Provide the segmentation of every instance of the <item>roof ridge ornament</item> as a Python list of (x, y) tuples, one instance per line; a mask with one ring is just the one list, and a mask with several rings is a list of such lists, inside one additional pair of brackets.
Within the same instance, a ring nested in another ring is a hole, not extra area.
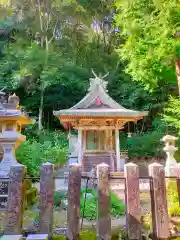
[(99, 86), (103, 87), (106, 92), (108, 92), (107, 87), (108, 82), (104, 80), (103, 79), (109, 75), (109, 72), (103, 76), (101, 76), (101, 73), (98, 77), (97, 75), (92, 68), (92, 72), (95, 78), (90, 78), (90, 86), (88, 90), (89, 92), (93, 91), (96, 87), (96, 86), (100, 85)]

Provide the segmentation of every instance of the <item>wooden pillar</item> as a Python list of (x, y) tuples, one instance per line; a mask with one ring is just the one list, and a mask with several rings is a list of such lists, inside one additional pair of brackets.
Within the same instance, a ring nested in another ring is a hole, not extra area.
[(111, 235), (111, 219), (109, 213), (110, 215), (110, 198), (109, 179), (109, 166), (106, 164), (103, 163), (97, 166), (98, 190), (98, 202), (97, 221), (97, 237), (100, 237), (97, 239), (109, 240)]
[(82, 137), (83, 141), (82, 139), (82, 146), (84, 152), (87, 148), (87, 141), (86, 143), (87, 137), (87, 131), (85, 130), (83, 130), (82, 134), (83, 136)]
[(54, 171), (54, 165), (50, 163), (45, 163), (47, 164), (43, 164), (40, 169), (40, 203), (39, 228), (39, 232), (43, 234), (48, 234), (50, 237), (52, 234), (53, 214), (54, 198), (54, 181), (53, 177)]
[(23, 216), (24, 205), (25, 201), (24, 196), (24, 189), (23, 182), (26, 172), (26, 167), (20, 164), (16, 164), (18, 165), (13, 165), (10, 170), (9, 178), (8, 197), (8, 207), (5, 219), (4, 234), (9, 235), (21, 234), (22, 230)]
[(168, 239), (169, 235), (169, 220), (167, 203), (166, 196), (166, 190), (165, 173), (164, 166), (158, 163), (154, 163), (150, 165), (149, 166), (149, 176), (152, 177), (151, 190), (151, 195), (152, 209), (153, 233), (155, 238), (158, 239)]
[(140, 196), (139, 181), (139, 169), (137, 165), (133, 163), (129, 163), (125, 165), (125, 173), (124, 171), (126, 181), (126, 185), (127, 203), (127, 217), (126, 215), (127, 223), (128, 239), (133, 240), (137, 240), (141, 239), (141, 226), (140, 222), (141, 218)]
[(119, 129), (116, 128), (115, 133), (115, 138), (116, 152), (116, 161), (117, 171), (118, 171), (122, 170), (120, 168), (120, 148), (119, 133)]
[(82, 144), (82, 130), (80, 129), (78, 129), (78, 143), (79, 147), (78, 158), (78, 163), (81, 167), (82, 163), (82, 151), (83, 153)]
[(113, 144), (112, 137), (113, 139), (112, 133), (112, 129), (110, 129), (109, 132), (110, 146), (110, 151), (114, 150), (113, 149)]
[(108, 132), (109, 134), (108, 129), (105, 129), (105, 150), (108, 151), (109, 149), (109, 145), (108, 147), (109, 144), (109, 140), (108, 142), (109, 136)]
[(80, 227), (79, 225), (80, 215), (80, 205), (81, 185), (81, 166), (77, 164), (70, 166), (69, 176), (68, 185), (68, 202), (67, 221), (68, 224), (67, 229), (67, 236), (69, 240), (73, 240), (78, 239)]

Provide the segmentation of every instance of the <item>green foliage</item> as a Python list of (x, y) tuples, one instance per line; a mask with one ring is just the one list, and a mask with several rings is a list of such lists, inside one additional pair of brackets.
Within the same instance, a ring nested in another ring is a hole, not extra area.
[(121, 200), (119, 200), (119, 199), (115, 194), (111, 192), (110, 195), (111, 211), (111, 215), (116, 217), (117, 216), (121, 215), (125, 215), (125, 206)]
[(22, 144), (20, 146), (16, 151), (16, 155), (19, 162), (24, 165), (27, 166), (27, 171), (30, 176), (39, 176), (39, 170), (41, 165), (46, 162), (50, 162), (54, 164), (62, 164), (62, 165), (66, 162), (67, 150), (67, 146), (65, 140), (65, 135), (61, 132), (59, 131), (52, 133), (45, 133), (40, 136), (38, 140), (34, 138), (27, 140)]
[(164, 135), (164, 133), (163, 132), (153, 131), (152, 132), (139, 134), (134, 135), (129, 139), (128, 140), (128, 145), (127, 147), (129, 156), (135, 157), (142, 156), (162, 156), (163, 152), (162, 150), (163, 146), (163, 144), (161, 140)]
[(170, 217), (171, 216), (180, 216), (180, 211), (179, 202), (175, 202), (174, 204), (170, 206), (168, 210), (169, 210)]
[[(84, 209), (85, 193), (85, 189), (82, 189), (81, 193), (80, 206), (80, 212), (81, 218), (83, 215), (83, 210), (84, 212), (84, 218), (91, 220), (95, 220), (97, 215), (97, 202), (98, 200), (97, 196), (97, 192), (93, 189), (88, 189), (88, 194), (89, 192), (92, 196), (91, 198), (87, 199), (86, 200), (85, 207)], [(117, 217), (115, 216), (124, 215), (125, 213), (125, 205), (119, 200), (115, 194), (111, 192), (110, 195), (111, 211), (111, 215)]]
[[(174, 92), (175, 81), (174, 56), (178, 56), (179, 50), (179, 40), (173, 37), (175, 33), (179, 28), (179, 6), (176, 0), (158, 0), (154, 1), (136, 0), (116, 0), (117, 13), (115, 19), (116, 25), (120, 26), (120, 34), (114, 30), (115, 25), (111, 17), (114, 10), (114, 3), (110, 1), (99, 0), (92, 2), (84, 0), (53, 1), (53, 4), (37, 7), (39, 0), (28, 1), (22, 0), (20, 7), (18, 2), (14, 1), (2, 7), (0, 3), (0, 26), (2, 30), (0, 34), (0, 89), (7, 85), (7, 93), (14, 91), (20, 97), (21, 103), (29, 113), (42, 121), (44, 129), (52, 130), (61, 128), (58, 119), (53, 116), (52, 111), (71, 107), (80, 100), (86, 94), (88, 87), (88, 80), (91, 75), (91, 67), (98, 73), (110, 73), (107, 78), (109, 94), (119, 103), (125, 107), (137, 110), (150, 110), (149, 116), (145, 120), (138, 123), (138, 131), (130, 130), (135, 133), (127, 144), (127, 127), (124, 128), (125, 136), (121, 142), (121, 149), (129, 150), (130, 156), (152, 156), (161, 154), (159, 150), (162, 145), (158, 142), (165, 131), (160, 132), (151, 125), (153, 121), (162, 110), (168, 99), (168, 94)], [(31, 127), (24, 131), (28, 141), (21, 145), (17, 152), (18, 159), (28, 166), (28, 173), (34, 176), (38, 176), (39, 166), (46, 161), (58, 162), (60, 158), (65, 160), (64, 151), (67, 147), (64, 140), (56, 139), (53, 134), (41, 133), (39, 137)], [(169, 111), (167, 120), (170, 124), (178, 118), (177, 114)], [(98, 24), (99, 31), (93, 31), (91, 27), (92, 19)], [(149, 88), (153, 88), (154, 92), (148, 92)], [(41, 28), (40, 20), (42, 20), (43, 30)], [(7, 34), (2, 34), (4, 29)], [(139, 81), (131, 81), (135, 79)]]
[(66, 237), (59, 235), (55, 236), (54, 237), (53, 235), (52, 240), (66, 240)]
[(25, 179), (24, 182), (26, 191), (30, 190), (32, 187), (32, 181), (29, 179)]
[[(85, 231), (83, 232), (81, 232), (78, 240), (95, 240), (97, 239), (96, 234), (95, 232)], [(122, 230), (118, 233), (113, 233), (111, 237), (111, 240), (126, 240), (127, 238), (125, 233)], [(67, 239), (63, 236), (59, 236), (61, 235), (57, 236), (53, 236), (52, 239), (53, 240), (63, 240)]]
[(170, 216), (180, 216), (179, 198), (178, 196), (177, 185), (176, 180), (171, 180), (169, 179), (167, 183), (166, 190), (167, 188), (167, 195), (168, 205), (168, 209)]
[(165, 121), (171, 126), (172, 126), (177, 129), (178, 133), (179, 136), (180, 134), (180, 106), (179, 108), (180, 104), (180, 98), (170, 97), (168, 104), (164, 110), (164, 114), (163, 115)]
[(30, 189), (26, 192), (26, 202), (27, 206), (32, 205), (36, 202), (37, 192), (37, 188), (34, 187)]
[(58, 192), (55, 192), (54, 197), (54, 206), (56, 207), (60, 207), (62, 199), (65, 199), (67, 197), (66, 194)]
[(118, 12), (115, 18), (117, 25), (120, 26), (121, 31), (120, 32), (124, 39), (124, 41), (119, 51), (122, 58), (128, 61), (127, 72), (131, 74), (134, 79), (145, 83), (147, 88), (151, 89), (167, 82), (175, 84), (176, 79), (174, 61), (176, 56), (180, 56), (180, 43), (179, 38), (175, 36), (179, 31), (180, 28), (179, 19), (180, 6), (178, 0), (157, 0), (153, 1), (139, 0), (117, 0), (116, 5)]

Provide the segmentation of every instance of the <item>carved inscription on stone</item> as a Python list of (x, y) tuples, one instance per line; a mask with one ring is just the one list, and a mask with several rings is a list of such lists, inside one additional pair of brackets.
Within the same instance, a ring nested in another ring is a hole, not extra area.
[(0, 184), (0, 211), (1, 209), (3, 210), (7, 208), (7, 204), (8, 196), (7, 197), (8, 193), (8, 181), (2, 181), (1, 179)]

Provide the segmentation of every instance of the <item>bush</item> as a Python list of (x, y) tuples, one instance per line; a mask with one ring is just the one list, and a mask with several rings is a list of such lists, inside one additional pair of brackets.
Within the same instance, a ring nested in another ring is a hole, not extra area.
[(170, 179), (172, 180), (168, 180), (166, 188), (167, 188), (167, 193), (168, 207), (169, 215), (172, 216), (180, 216), (179, 198), (178, 196), (177, 185), (176, 180), (172, 179), (174, 180)]
[(25, 187), (26, 191), (30, 190), (32, 187), (32, 181), (30, 179), (26, 179), (24, 180), (25, 184)]
[(169, 211), (170, 216), (180, 216), (180, 209), (179, 202), (177, 202), (175, 203), (168, 207), (170, 208), (168, 209)]
[(128, 141), (128, 147), (127, 145), (128, 154), (130, 157), (149, 156), (161, 156), (164, 154), (162, 150), (163, 148), (163, 144), (161, 141), (162, 137), (164, 136), (164, 132), (154, 131), (152, 131), (152, 132), (133, 135)]
[(56, 192), (54, 195), (54, 206), (56, 207), (60, 207), (61, 203), (61, 200), (66, 198), (66, 195), (64, 193)]
[[(91, 220), (95, 220), (96, 219), (97, 211), (97, 194), (95, 190), (93, 189), (88, 189), (87, 192), (92, 194), (92, 196), (90, 199), (86, 199), (85, 208), (84, 207), (84, 203), (85, 199), (84, 197), (85, 191), (84, 187), (81, 191), (80, 208), (80, 213), (82, 218), (83, 216), (83, 210), (84, 212), (84, 218)], [(116, 217), (117, 216), (121, 215), (125, 215), (125, 206), (118, 198), (115, 194), (111, 192), (110, 195), (111, 211), (111, 215)]]
[(37, 195), (37, 188), (34, 187), (32, 188), (26, 192), (26, 203), (27, 205), (31, 205), (35, 203)]
[(26, 166), (27, 166), (27, 171), (30, 176), (37, 177), (39, 176), (39, 170), (41, 165), (46, 162), (50, 162), (54, 164), (63, 164), (66, 162), (67, 150), (67, 144), (65, 141), (66, 138), (64, 133), (60, 132), (52, 132), (54, 133), (46, 132), (44, 133), (39, 136), (39, 140), (35, 139), (36, 138), (29, 139), (20, 145), (20, 146), (16, 151), (17, 160), (22, 164)]
[(114, 216), (125, 215), (125, 206), (114, 193), (111, 192), (110, 194), (111, 210), (111, 215)]

